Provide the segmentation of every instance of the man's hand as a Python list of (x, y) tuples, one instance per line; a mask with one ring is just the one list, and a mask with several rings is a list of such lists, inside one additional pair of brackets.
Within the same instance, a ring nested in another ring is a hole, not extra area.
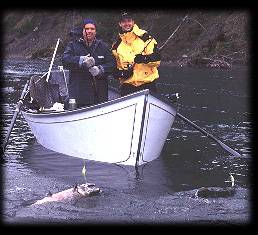
[(129, 68), (128, 70), (118, 70), (118, 69), (113, 73), (115, 74), (113, 74), (116, 79), (120, 78), (125, 79), (126, 79), (130, 78), (133, 74), (133, 69)]
[(153, 62), (161, 60), (161, 57), (159, 53), (151, 53), (153, 54), (145, 55), (137, 54), (134, 59), (134, 62), (139, 64), (140, 63), (144, 63), (146, 64), (150, 62)]
[(95, 64), (95, 59), (91, 56), (86, 56), (83, 61), (83, 66), (86, 66), (88, 68), (93, 67)]
[(99, 76), (103, 74), (104, 72), (104, 68), (100, 65), (98, 66), (94, 66), (89, 68), (89, 71), (93, 77)]
[(80, 56), (79, 65), (80, 67), (84, 66), (82, 67), (86, 66), (84, 67), (89, 68), (95, 65), (95, 59), (88, 54), (89, 55), (84, 56)]

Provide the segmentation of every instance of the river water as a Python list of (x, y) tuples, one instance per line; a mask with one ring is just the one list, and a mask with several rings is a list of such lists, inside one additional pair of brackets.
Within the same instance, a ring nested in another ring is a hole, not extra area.
[[(235, 224), (246, 225), (252, 221), (252, 206), (251, 151), (252, 122), (251, 118), (249, 72), (247, 67), (234, 67), (229, 70), (170, 67), (163, 65), (160, 69), (160, 78), (157, 83), (161, 94), (166, 96), (179, 91), (180, 96), (177, 108), (180, 113), (216, 137), (224, 143), (240, 153), (241, 157), (231, 156), (216, 143), (177, 117), (172, 127), (160, 157), (152, 162), (140, 167), (137, 172), (134, 167), (86, 161), (86, 174), (87, 182), (94, 182), (103, 192), (99, 195), (67, 203), (57, 202), (35, 207), (29, 205), (44, 197), (50, 191), (54, 193), (70, 188), (76, 183), (85, 183), (81, 173), (83, 165), (82, 160), (53, 152), (44, 148), (37, 143), (22, 115), (18, 116), (10, 137), (5, 153), (2, 158), (3, 184), (3, 223), (7, 225), (14, 224), (140, 224), (170, 225), (177, 224), (220, 225)], [(32, 74), (47, 72), (50, 61), (38, 60), (28, 61), (14, 60), (10, 61), (6, 60), (3, 65), (2, 84), (2, 98), (1, 102), (2, 114), (1, 124), (2, 128), (1, 136), (4, 137), (8, 129), (17, 102), (27, 78)], [(200, 198), (194, 196), (198, 188), (211, 186), (220, 187), (229, 186), (229, 172), (235, 177), (236, 192), (234, 196), (226, 198)]]

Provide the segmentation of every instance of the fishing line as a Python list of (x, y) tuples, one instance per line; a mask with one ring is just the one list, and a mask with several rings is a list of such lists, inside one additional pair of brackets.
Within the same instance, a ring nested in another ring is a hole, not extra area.
[(84, 165), (82, 169), (82, 174), (84, 178), (85, 182), (85, 185), (87, 185), (86, 176), (86, 161), (84, 158)]

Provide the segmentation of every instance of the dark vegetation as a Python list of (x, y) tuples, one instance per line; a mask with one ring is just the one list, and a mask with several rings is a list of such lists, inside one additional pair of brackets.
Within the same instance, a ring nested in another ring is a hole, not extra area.
[[(201, 66), (229, 68), (236, 64), (244, 65), (248, 65), (249, 61), (250, 29), (250, 15), (248, 11), (244, 10), (195, 10), (191, 11), (157, 10), (140, 10), (132, 12), (135, 17), (136, 23), (155, 37), (161, 47), (164, 43), (180, 23), (186, 14), (188, 17), (171, 39), (162, 52), (162, 62), (180, 66)], [(90, 10), (47, 11), (33, 10), (19, 10), (5, 11), (3, 16), (4, 38), (3, 49), (5, 57), (40, 58), (51, 57), (53, 53), (57, 38), (62, 39), (58, 51), (59, 56), (63, 51), (65, 46), (70, 38), (68, 34), (70, 30), (81, 23), (83, 18), (93, 18), (97, 23), (98, 36), (111, 45), (112, 41), (116, 39), (118, 28), (117, 22), (120, 12), (119, 10), (109, 10), (96, 11)]]

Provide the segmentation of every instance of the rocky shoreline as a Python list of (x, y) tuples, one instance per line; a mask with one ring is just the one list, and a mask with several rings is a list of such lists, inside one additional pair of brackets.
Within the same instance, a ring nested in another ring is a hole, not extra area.
[[(172, 62), (171, 60), (167, 61), (161, 60), (161, 65), (173, 67), (187, 67), (208, 68), (230, 69), (235, 65), (242, 65), (246, 66), (246, 64), (233, 63), (226, 61), (222, 59), (202, 58), (192, 58), (184, 57)], [(14, 59), (19, 60), (29, 60), (38, 59), (47, 61), (47, 60), (51, 61), (51, 56), (43, 56), (39, 57), (31, 56), (26, 56), (18, 54), (7, 54), (5, 55), (4, 56), (4, 60), (10, 60)], [(56, 57), (60, 59), (62, 54), (57, 54)]]
[[(250, 38), (248, 31), (250, 18), (247, 11), (227, 11), (223, 10), (215, 12), (211, 11), (194, 11), (189, 14), (187, 19), (175, 34), (171, 34), (177, 27), (187, 12), (167, 11), (158, 10), (154, 12), (150, 11), (143, 15), (142, 12), (135, 12), (135, 17), (139, 26), (153, 34), (160, 46), (166, 43), (166, 47), (162, 52), (162, 64), (183, 67), (185, 66), (229, 69), (236, 65), (246, 65), (250, 64), (250, 54), (249, 50)], [(119, 11), (90, 12), (86, 13), (83, 11), (63, 11), (51, 12), (47, 11), (39, 12), (31, 11), (21, 12), (11, 11), (4, 15), (3, 25), (5, 29), (3, 40), (5, 58), (41, 59), (46, 60), (52, 56), (57, 38), (62, 39), (56, 55), (61, 55), (65, 46), (70, 39), (69, 31), (79, 24), (83, 18), (92, 14), (98, 25), (98, 36), (111, 46), (117, 35), (117, 19)], [(167, 39), (172, 35), (174, 36), (167, 43)]]

